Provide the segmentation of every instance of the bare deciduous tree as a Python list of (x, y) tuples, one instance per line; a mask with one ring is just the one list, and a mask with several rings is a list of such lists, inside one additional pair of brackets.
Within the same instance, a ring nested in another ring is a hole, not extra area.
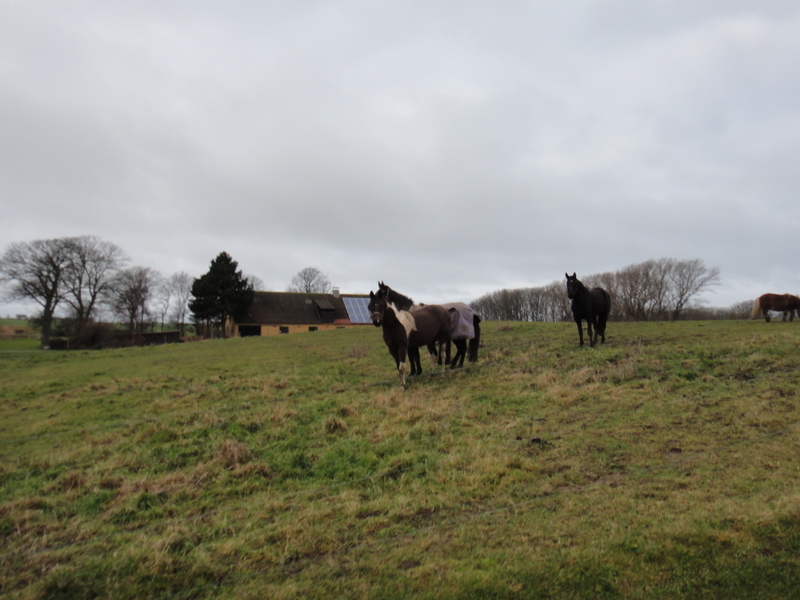
[(158, 323), (162, 331), (163, 331), (167, 322), (168, 316), (171, 312), (174, 301), (174, 296), (172, 287), (170, 283), (170, 279), (159, 276), (153, 283), (154, 287), (152, 297), (152, 307)]
[(292, 292), (315, 293), (331, 293), (332, 285), (327, 276), (318, 269), (313, 267), (306, 267), (296, 274), (292, 279), (291, 284), (287, 287), (287, 291)]
[(190, 275), (184, 272), (180, 272), (172, 275), (168, 280), (168, 284), (170, 287), (172, 299), (172, 318), (178, 328), (182, 337), (185, 333), (186, 318), (189, 311), (189, 302), (191, 298), (191, 291), (193, 279)]
[(80, 333), (92, 316), (103, 297), (108, 292), (115, 273), (122, 267), (127, 259), (120, 248), (95, 236), (80, 236), (11, 244), (0, 260), (0, 276), (11, 284), (9, 296), (13, 299), (31, 299), (43, 307), (39, 319), (42, 329), (42, 347), (46, 349), (49, 345), (56, 310), (63, 301), (68, 305), (76, 326), (76, 334)]
[(720, 277), (718, 267), (708, 269), (700, 259), (678, 261), (671, 273), (670, 278), (672, 284), (670, 294), (673, 320), (677, 320), (681, 314), (699, 294), (713, 286), (718, 285)]
[(70, 258), (69, 264), (64, 277), (64, 300), (71, 308), (76, 321), (76, 334), (80, 333), (91, 318), (99, 301), (110, 292), (113, 278), (128, 260), (123, 251), (116, 245), (94, 236), (82, 236), (64, 239)]
[(111, 306), (115, 313), (127, 320), (129, 331), (133, 333), (145, 331), (146, 318), (151, 314), (150, 302), (158, 280), (160, 276), (156, 271), (145, 267), (133, 267), (121, 271), (114, 280), (111, 301)]
[(70, 263), (70, 252), (65, 239), (49, 239), (30, 242), (14, 243), (9, 245), (0, 259), (0, 279), (9, 285), (7, 297), (12, 300), (32, 300), (41, 306), (41, 312), (38, 319), (41, 327), (41, 346), (44, 350), (49, 347), (54, 315), (56, 310), (64, 295), (63, 280)]
[(263, 281), (258, 277), (254, 275), (244, 275), (245, 280), (248, 282), (255, 291), (265, 291), (265, 285)]

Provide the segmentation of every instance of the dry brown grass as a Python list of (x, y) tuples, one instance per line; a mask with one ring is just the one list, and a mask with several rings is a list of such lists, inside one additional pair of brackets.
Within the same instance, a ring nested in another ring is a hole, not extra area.
[(217, 458), (223, 462), (227, 468), (231, 469), (250, 461), (252, 457), (252, 451), (244, 444), (237, 441), (228, 439), (223, 442), (217, 449), (216, 454)]

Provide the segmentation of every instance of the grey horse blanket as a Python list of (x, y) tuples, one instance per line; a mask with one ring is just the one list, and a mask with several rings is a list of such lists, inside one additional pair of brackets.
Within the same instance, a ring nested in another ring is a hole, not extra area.
[(465, 303), (449, 303), (441, 305), (451, 314), (452, 324), (452, 330), (451, 339), (473, 339), (475, 336), (474, 323), (473, 318), (476, 313)]
[[(451, 314), (452, 328), (451, 339), (473, 339), (475, 336), (474, 321), (474, 317), (477, 313), (466, 303), (457, 302), (453, 303), (440, 304)], [(414, 312), (419, 307), (425, 306), (425, 304), (421, 303), (411, 307), (410, 312)]]

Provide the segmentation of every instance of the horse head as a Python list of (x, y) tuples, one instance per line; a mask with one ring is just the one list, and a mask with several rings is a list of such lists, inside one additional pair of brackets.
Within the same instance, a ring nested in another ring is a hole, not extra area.
[(566, 279), (567, 294), (569, 299), (573, 299), (580, 288), (582, 284), (577, 278), (575, 273), (571, 276), (565, 273)]
[(377, 296), (385, 298), (396, 306), (400, 310), (410, 310), (413, 305), (413, 301), (412, 299), (397, 292), (381, 281), (378, 282), (379, 290)]
[(385, 296), (383, 295), (381, 290), (380, 289), (377, 295), (370, 291), (370, 301), (368, 305), (368, 310), (370, 314), (370, 317), (375, 327), (381, 327), (384, 313), (388, 306), (388, 302)]

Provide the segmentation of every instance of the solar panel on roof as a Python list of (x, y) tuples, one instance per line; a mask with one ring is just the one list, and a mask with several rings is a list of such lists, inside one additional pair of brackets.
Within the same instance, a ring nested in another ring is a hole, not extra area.
[(368, 309), (369, 299), (368, 297), (343, 297), (343, 301), (349, 317), (352, 323), (370, 323), (371, 321)]

